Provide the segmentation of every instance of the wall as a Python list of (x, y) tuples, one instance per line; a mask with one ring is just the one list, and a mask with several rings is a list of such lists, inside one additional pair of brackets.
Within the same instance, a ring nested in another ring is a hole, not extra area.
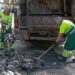
[(71, 9), (72, 13), (72, 16), (75, 17), (75, 0), (73, 0), (72, 5), (72, 11)]
[(30, 6), (29, 11), (31, 14), (51, 14), (56, 12), (60, 12), (60, 0), (40, 0), (42, 1), (38, 0), (30, 0), (29, 8)]

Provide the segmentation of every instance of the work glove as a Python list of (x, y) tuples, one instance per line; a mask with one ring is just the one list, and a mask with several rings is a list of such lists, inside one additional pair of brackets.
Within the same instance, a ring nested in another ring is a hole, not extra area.
[(59, 42), (54, 41), (55, 47), (57, 47), (63, 43), (62, 41), (57, 41)]
[(67, 35), (65, 34), (63, 34), (63, 38), (66, 38)]
[(55, 48), (58, 44), (58, 42), (54, 41), (53, 40), (53, 44), (55, 45)]

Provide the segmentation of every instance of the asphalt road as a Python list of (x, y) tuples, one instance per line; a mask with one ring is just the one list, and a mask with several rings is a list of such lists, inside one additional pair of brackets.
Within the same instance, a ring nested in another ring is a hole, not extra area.
[[(36, 69), (32, 71), (30, 71), (30, 73), (28, 75), (75, 75), (75, 63), (72, 63), (66, 64), (62, 61), (58, 60), (58, 56), (59, 57), (54, 51), (51, 51), (49, 52), (40, 59), (44, 60), (44, 67), (43, 65), (40, 69)], [(47, 41), (48, 42), (44, 41), (26, 41), (16, 40), (15, 44), (16, 48), (16, 50), (17, 50), (24, 55), (37, 57), (41, 54), (49, 47), (51, 43)], [(21, 75), (27, 75), (26, 70), (25, 72), (24, 70), (20, 72), (23, 74)]]

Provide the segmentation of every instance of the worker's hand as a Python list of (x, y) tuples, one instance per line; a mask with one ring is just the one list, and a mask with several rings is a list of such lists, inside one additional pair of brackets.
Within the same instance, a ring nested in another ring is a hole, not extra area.
[(56, 45), (58, 43), (56, 41), (52, 41), (54, 42), (52, 43)]
[(66, 38), (66, 34), (63, 34), (63, 38)]
[(64, 39), (63, 41), (59, 41), (55, 43), (55, 47), (57, 47), (64, 46), (65, 42)]

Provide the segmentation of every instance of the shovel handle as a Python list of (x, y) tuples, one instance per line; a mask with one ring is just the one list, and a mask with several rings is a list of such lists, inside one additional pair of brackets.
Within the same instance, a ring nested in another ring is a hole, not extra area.
[(47, 49), (44, 53), (37, 58), (38, 59), (39, 59), (49, 51), (55, 46), (55, 44), (53, 45)]

